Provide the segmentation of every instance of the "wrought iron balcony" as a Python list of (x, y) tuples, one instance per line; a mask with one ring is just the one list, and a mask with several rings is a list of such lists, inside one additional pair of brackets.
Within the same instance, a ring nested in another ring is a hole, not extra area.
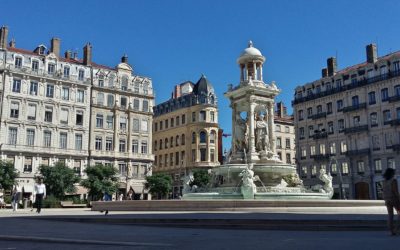
[(329, 159), (331, 155), (332, 154), (319, 154), (315, 155), (312, 155), (309, 157), (315, 160), (329, 160)]
[(396, 96), (389, 97), (388, 101), (389, 99), (389, 103), (400, 101), (400, 95), (394, 95)]
[(367, 155), (370, 153), (370, 149), (368, 148), (364, 148), (366, 149), (350, 150), (346, 151), (346, 156), (352, 156)]
[(327, 116), (326, 112), (321, 112), (323, 113), (318, 113), (310, 116), (307, 118), (314, 120), (322, 118), (326, 118), (326, 114)]
[(362, 126), (357, 126), (349, 128), (345, 128), (344, 133), (346, 134), (357, 133), (361, 132), (368, 131), (368, 125), (360, 125)]
[(400, 118), (397, 119), (389, 121), (390, 125), (393, 126), (399, 126), (400, 124)]
[(350, 106), (343, 108), (343, 112), (346, 113), (346, 112), (350, 112), (362, 109), (365, 109), (367, 105), (366, 103), (361, 103), (359, 104)]
[(394, 144), (390, 146), (385, 147), (388, 149), (391, 149), (396, 152), (399, 152), (400, 150), (400, 144)]
[(312, 139), (321, 139), (326, 138), (328, 137), (328, 133), (326, 132), (318, 132), (320, 133), (315, 133), (312, 137)]

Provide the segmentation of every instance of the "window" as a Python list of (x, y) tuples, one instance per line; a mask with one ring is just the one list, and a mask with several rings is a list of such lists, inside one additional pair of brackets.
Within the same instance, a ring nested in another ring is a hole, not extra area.
[(380, 145), (379, 136), (377, 135), (373, 135), (372, 138), (372, 149), (375, 150), (380, 150)]
[(370, 92), (368, 94), (369, 105), (371, 105), (376, 104), (376, 100), (375, 93), (374, 91)]
[(173, 122), (175, 121), (174, 118), (171, 118), (170, 120), (171, 128), (174, 127), (175, 123)]
[(368, 77), (369, 79), (374, 77), (374, 70), (373, 69), (369, 69), (367, 72)]
[(312, 125), (308, 127), (309, 137), (312, 137), (314, 133), (314, 129)]
[(36, 104), (30, 104), (32, 103), (28, 104), (28, 120), (36, 120)]
[(19, 116), (19, 103), (17, 102), (11, 102), (10, 109), (10, 117), (13, 118), (18, 118)]
[(210, 120), (211, 122), (215, 122), (215, 112), (214, 111), (210, 111)]
[(348, 163), (346, 162), (344, 162), (341, 164), (342, 168), (342, 174), (344, 175), (348, 175), (349, 173)]
[(51, 131), (44, 131), (44, 138), (43, 143), (44, 141), (44, 147), (51, 147)]
[(61, 132), (60, 135), (60, 148), (62, 149), (66, 149), (67, 147), (67, 133), (63, 132)]
[(388, 158), (387, 161), (387, 168), (389, 168), (396, 169), (395, 162), (394, 158)]
[(139, 120), (137, 119), (133, 119), (133, 123), (132, 121), (133, 127), (133, 132), (139, 132)]
[(120, 130), (125, 131), (126, 129), (127, 121), (126, 117), (122, 116), (120, 116)]
[(147, 95), (148, 93), (148, 85), (149, 84), (145, 83), (143, 85), (143, 94)]
[(311, 173), (312, 177), (315, 177), (317, 173), (317, 168), (315, 165), (311, 167)]
[(338, 126), (339, 132), (340, 132), (344, 131), (345, 127), (344, 119), (340, 119), (339, 121), (338, 119)]
[(281, 139), (280, 137), (277, 137), (276, 142), (276, 147), (277, 149), (281, 149), (282, 148), (282, 144)]
[(287, 153), (286, 156), (286, 163), (291, 164), (291, 157), (290, 153)]
[(300, 139), (304, 139), (305, 136), (304, 127), (302, 127), (299, 129), (299, 133)]
[(330, 122), (328, 122), (328, 132), (329, 134), (333, 134), (334, 132), (334, 126), (332, 121)]
[(287, 139), (286, 137), (285, 142), (286, 149), (290, 149), (291, 147), (290, 143), (290, 139), (288, 137)]
[(39, 61), (35, 60), (32, 60), (32, 71), (34, 72), (38, 72), (39, 66)]
[(51, 63), (49, 63), (48, 66), (48, 74), (54, 74), (55, 72), (55, 64)]
[(67, 87), (62, 87), (62, 91), (61, 96), (63, 100), (69, 100), (69, 88)]
[(98, 85), (100, 87), (104, 87), (104, 76), (102, 73), (100, 76), (99, 74)]
[(22, 66), (22, 58), (20, 57), (16, 57), (15, 60), (15, 68), (21, 68)]
[(360, 124), (360, 117), (358, 116), (354, 116), (353, 118), (353, 122), (354, 126), (359, 126)]
[(172, 148), (174, 144), (174, 137), (170, 137), (170, 147)]
[(106, 146), (105, 150), (108, 151), (113, 151), (113, 138), (111, 137), (106, 137)]
[(80, 69), (78, 75), (78, 79), (79, 81), (83, 81), (84, 79), (84, 70), (82, 69)]
[(307, 176), (307, 166), (303, 166), (302, 168), (302, 172), (301, 170), (302, 173), (302, 176), (305, 177)]
[(112, 94), (108, 94), (107, 97), (107, 107), (114, 107), (114, 96)]
[(299, 120), (303, 120), (304, 118), (304, 114), (303, 110), (299, 110), (298, 113), (298, 118)]
[(53, 98), (54, 96), (54, 85), (48, 84), (47, 83), (46, 90), (46, 97)]
[(196, 142), (196, 134), (194, 131), (192, 134), (192, 144), (195, 144)]
[(331, 114), (333, 111), (333, 107), (332, 109), (333, 105), (332, 107), (332, 102), (328, 102), (330, 103), (327, 103), (327, 114)]
[(396, 108), (396, 117), (399, 121), (400, 119), (400, 107)]
[(35, 130), (33, 129), (28, 129), (26, 130), (27, 132), (26, 142), (27, 146), (34, 146), (35, 134)]
[[(154, 146), (153, 147), (154, 151), (157, 151), (158, 147), (158, 142), (156, 139), (154, 142)], [(155, 162), (156, 162), (156, 161), (155, 160)]]
[(165, 129), (168, 129), (169, 125), (169, 120), (167, 120), (169, 119), (165, 120)]
[(186, 118), (185, 115), (182, 115), (181, 119), (181, 123), (183, 126), (186, 122)]
[(68, 124), (69, 110), (64, 108), (62, 108), (60, 114), (60, 123), (63, 124)]
[(18, 129), (13, 127), (10, 127), (9, 129), (9, 133), (8, 144), (12, 145), (16, 145), (17, 143), (17, 133)]
[(391, 114), (390, 110), (386, 110), (384, 111), (383, 112), (383, 120), (384, 124), (387, 124), (390, 120), (391, 122)]
[(30, 95), (32, 95), (36, 96), (38, 93), (38, 82), (31, 81), (30, 84)]
[(148, 121), (146, 120), (142, 120), (141, 123), (141, 131), (146, 132), (150, 131), (149, 130), (148, 125)]
[(306, 147), (302, 147), (301, 150), (301, 156), (302, 158), (306, 158), (307, 154), (307, 152)]
[(75, 134), (75, 150), (82, 150), (82, 134)]
[(81, 160), (74, 160), (74, 165), (73, 169), (75, 174), (80, 175), (81, 175)]
[(396, 97), (399, 97), (400, 95), (400, 85), (396, 85), (394, 88), (394, 92)]
[(213, 129), (210, 134), (210, 144), (214, 144), (216, 139), (216, 133)]
[(181, 145), (185, 145), (185, 134), (182, 134), (181, 137)]
[(143, 104), (142, 109), (143, 112), (148, 112), (149, 110), (148, 100), (143, 100), (142, 106)]
[(343, 107), (343, 100), (338, 100), (337, 103), (337, 111), (342, 111)]
[(280, 125), (276, 125), (275, 127), (275, 131), (280, 132), (281, 132), (281, 126)]
[(101, 114), (97, 114), (96, 117), (96, 127), (99, 128), (103, 128), (103, 115)]
[(318, 105), (317, 108), (317, 114), (323, 113), (322, 112), (322, 105)]
[(378, 113), (374, 112), (370, 114), (370, 119), (371, 127), (378, 126), (378, 121), (377, 114)]
[(133, 104), (133, 109), (135, 110), (139, 110), (139, 99), (134, 99)]
[(32, 171), (32, 157), (25, 157), (24, 165), (24, 169), (23, 172), (27, 173), (31, 173)]
[(123, 109), (127, 108), (127, 98), (122, 96), (120, 98), (120, 107)]
[(398, 61), (397, 61), (393, 63), (393, 68), (395, 72), (396, 72), (400, 71), (400, 62)]
[(97, 93), (97, 105), (103, 106), (104, 104), (104, 94), (102, 93)]
[(164, 142), (165, 140), (164, 146), (166, 150), (168, 147), (168, 140), (166, 137), (165, 139)]
[(336, 163), (332, 163), (331, 166), (331, 171), (333, 175), (336, 175), (338, 170), (337, 169), (337, 164)]
[[(138, 153), (139, 144), (138, 140), (133, 140), (132, 143), (132, 153)], [(160, 148), (162, 145), (162, 143), (160, 143)], [(160, 142), (162, 142), (161, 139)], [(162, 149), (161, 147), (160, 149)]]
[(352, 99), (352, 106), (358, 106), (359, 104), (359, 97), (357, 96), (353, 96)]
[(357, 170), (358, 174), (364, 174), (365, 170), (364, 161), (358, 161), (357, 164)]
[(199, 120), (200, 122), (205, 121), (206, 121), (206, 111), (200, 111), (199, 114)]
[(311, 117), (313, 113), (313, 111), (311, 107), (307, 109), (307, 113), (308, 117)]
[(316, 149), (315, 145), (311, 145), (310, 148), (310, 155), (313, 156), (316, 154)]
[(128, 80), (127, 76), (123, 76), (121, 80), (121, 90), (126, 91), (127, 89), (128, 84)]
[(202, 131), (200, 133), (200, 143), (206, 143), (207, 137), (206, 132)]
[(381, 98), (382, 102), (388, 101), (389, 97), (388, 92), (388, 88), (385, 88), (381, 90)]
[(134, 93), (139, 93), (139, 84), (140, 83), (136, 82), (134, 84)]
[(114, 119), (113, 115), (107, 115), (106, 122), (108, 130), (109, 129), (113, 129), (113, 123)]
[(196, 122), (196, 113), (194, 112), (192, 112), (192, 122)]
[(65, 65), (63, 73), (64, 77), (65, 78), (69, 78), (70, 72), (70, 67), (66, 66)]
[(179, 165), (179, 152), (175, 152), (175, 165)]
[(79, 110), (77, 110), (76, 113), (76, 125), (82, 126), (83, 124), (83, 111)]
[(205, 148), (201, 148), (200, 151), (200, 161), (206, 161), (206, 156), (207, 150)]
[(124, 176), (128, 175), (127, 174), (127, 168), (126, 163), (119, 163), (118, 165), (119, 175)]
[(155, 122), (154, 127), (154, 131), (157, 132), (158, 130), (158, 124), (159, 123)]
[(120, 139), (119, 142), (119, 152), (125, 152), (126, 150), (126, 143), (125, 139)]
[(141, 144), (141, 153), (143, 154), (147, 154), (148, 152), (148, 150), (147, 141), (142, 141)]
[(77, 102), (83, 103), (84, 101), (84, 90), (77, 90)]
[(21, 87), (21, 80), (19, 79), (14, 79), (13, 81), (12, 92), (19, 93), (20, 93)]
[(330, 146), (330, 154), (335, 155), (336, 153), (336, 146), (335, 142), (331, 142), (329, 146)]
[(98, 136), (96, 136), (95, 139), (95, 150), (102, 150), (102, 137)]
[(50, 159), (46, 157), (47, 158), (42, 157), (41, 164), (42, 165), (49, 166)]
[(358, 75), (354, 74), (352, 75), (351, 76), (351, 82), (353, 85), (357, 83), (357, 76)]
[(387, 72), (387, 67), (385, 66), (381, 66), (380, 69), (380, 73), (381, 75), (385, 75)]
[(44, 121), (47, 122), (52, 122), (52, 114), (53, 108), (48, 106), (46, 106), (45, 109), (45, 114)]
[(347, 152), (347, 145), (345, 141), (341, 141), (341, 146), (340, 144), (341, 148), (341, 152), (342, 154), (346, 152)]
[(382, 171), (382, 166), (381, 161), (380, 159), (376, 159), (374, 160), (374, 164), (375, 172), (377, 173), (381, 173)]

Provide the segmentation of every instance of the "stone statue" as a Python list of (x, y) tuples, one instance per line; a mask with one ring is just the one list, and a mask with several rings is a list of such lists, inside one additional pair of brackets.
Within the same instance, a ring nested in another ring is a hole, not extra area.
[(254, 176), (254, 173), (252, 169), (251, 171), (252, 166), (250, 164), (250, 166), (242, 171), (239, 175), (239, 177), (242, 177), (242, 181), (241, 192), (243, 196), (244, 199), (254, 199), (254, 195), (255, 195), (257, 191), (256, 186), (254, 183), (255, 180), (259, 179), (258, 176)]
[(128, 164), (127, 175), (128, 178), (131, 178), (132, 176), (132, 168), (131, 164)]
[(192, 187), (190, 185), (194, 180), (194, 176), (192, 172), (189, 172), (189, 174), (184, 176), (182, 179), (183, 179), (183, 191), (182, 189), (183, 194), (192, 192)]
[(239, 113), (237, 113), (236, 116), (235, 126), (234, 133), (234, 139), (233, 137), (234, 145), (234, 152), (242, 152), (244, 148), (245, 150), (246, 144), (245, 136), (246, 128), (246, 120), (242, 118), (241, 117)]
[(256, 123), (256, 147), (257, 151), (261, 151), (268, 152), (270, 149), (269, 139), (268, 130), (268, 124), (264, 117), (262, 114), (258, 116)]
[(287, 182), (288, 186), (289, 187), (302, 187), (303, 185), (303, 181), (302, 181), (297, 173), (293, 173), (291, 174), (283, 177), (283, 179)]
[(328, 175), (325, 170), (326, 169), (321, 168), (320, 171), (319, 179), (324, 182), (323, 190), (327, 193), (332, 193), (333, 195), (332, 177), (329, 172)]

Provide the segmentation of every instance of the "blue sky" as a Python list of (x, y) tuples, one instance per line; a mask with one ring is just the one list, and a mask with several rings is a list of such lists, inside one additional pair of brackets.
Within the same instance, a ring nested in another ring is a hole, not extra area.
[[(156, 95), (156, 104), (168, 99), (175, 84), (188, 80), (196, 82), (203, 72), (213, 85), (218, 95), (220, 112), (220, 125), (228, 134), (231, 129), (229, 104), (223, 96), (229, 83), (238, 84), (239, 78), (239, 71), (236, 60), (250, 38), (267, 59), (263, 69), (266, 82), (274, 80), (282, 92), (276, 99), (285, 101), (291, 113), (290, 105), (295, 86), (320, 78), (322, 68), (326, 66), (326, 58), (337, 55), (339, 68), (365, 61), (365, 45), (374, 42), (378, 44), (378, 54), (382, 55), (399, 50), (400, 1), (344, 0), (329, 1), (309, 0), (280, 0), (272, 1), (196, 0), (90, 1), (75, 0), (61, 1), (2, 1), (1, 4), (0, 25), (7, 25), (10, 30), (10, 38), (15, 37), (17, 47), (31, 49), (40, 43), (49, 44), (51, 37), (56, 36), (61, 38), (62, 51), (78, 49), (80, 57), (85, 43), (90, 41), (93, 46), (93, 58), (98, 63), (114, 66), (119, 62), (121, 56), (126, 53), (137, 74), (152, 77)], [(229, 146), (228, 139), (224, 145)]]

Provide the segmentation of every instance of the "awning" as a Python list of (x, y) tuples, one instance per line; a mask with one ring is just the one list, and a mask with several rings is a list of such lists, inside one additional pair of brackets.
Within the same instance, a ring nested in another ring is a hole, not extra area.
[(136, 194), (141, 194), (142, 192), (145, 193), (147, 192), (143, 192), (144, 190), (143, 186), (130, 186), (130, 188), (132, 188)]
[(118, 183), (118, 188), (122, 189), (126, 189), (127, 185), (125, 184), (127, 183), (121, 182)]

